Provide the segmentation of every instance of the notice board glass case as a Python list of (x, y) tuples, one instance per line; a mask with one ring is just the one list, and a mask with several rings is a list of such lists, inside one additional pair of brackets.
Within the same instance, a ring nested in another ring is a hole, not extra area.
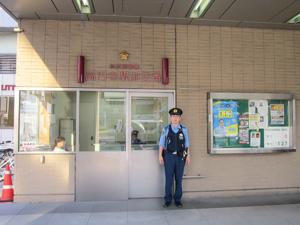
[(208, 93), (208, 152), (211, 154), (249, 153), (262, 153), (273, 152), (296, 151), (296, 123), (295, 100), (291, 94), (248, 93), (219, 93)]

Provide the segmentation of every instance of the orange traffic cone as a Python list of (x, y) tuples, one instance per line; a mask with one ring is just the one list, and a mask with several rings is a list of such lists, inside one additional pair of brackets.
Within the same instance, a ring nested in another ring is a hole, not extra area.
[(12, 202), (14, 197), (14, 192), (12, 182), (12, 178), (10, 169), (9, 165), (6, 165), (6, 169), (5, 170), (3, 187), (2, 191), (2, 195), (1, 202)]

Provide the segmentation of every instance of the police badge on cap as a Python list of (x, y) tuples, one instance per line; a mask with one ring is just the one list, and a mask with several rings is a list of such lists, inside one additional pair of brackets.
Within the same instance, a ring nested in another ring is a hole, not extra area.
[(136, 135), (137, 136), (139, 132), (138, 130), (133, 130), (132, 133), (132, 135)]
[(175, 108), (170, 109), (169, 112), (170, 115), (180, 115), (181, 116), (183, 112), (180, 108), (175, 107)]

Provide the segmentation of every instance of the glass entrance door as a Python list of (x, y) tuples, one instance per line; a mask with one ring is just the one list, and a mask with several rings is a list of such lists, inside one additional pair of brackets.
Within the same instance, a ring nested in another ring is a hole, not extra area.
[(116, 200), (132, 198), (161, 197), (163, 193), (164, 179), (163, 167), (159, 165), (158, 160), (159, 139), (162, 129), (168, 122), (168, 111), (174, 104), (174, 92), (159, 92), (110, 90), (80, 90), (79, 109), (79, 150), (76, 154), (76, 200), (80, 201), (101, 200)]
[(168, 124), (168, 110), (173, 106), (174, 102), (173, 93), (130, 93), (129, 109), (130, 137), (129, 136), (130, 141), (128, 155), (129, 153), (129, 198), (161, 197), (163, 195), (164, 179), (163, 167), (159, 165), (158, 161), (159, 139), (163, 127)]

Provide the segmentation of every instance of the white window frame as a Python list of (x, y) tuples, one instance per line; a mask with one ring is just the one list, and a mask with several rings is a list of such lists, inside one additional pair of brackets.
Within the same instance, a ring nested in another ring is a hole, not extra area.
[[(73, 154), (79, 152), (79, 111), (80, 95), (80, 91), (115, 92), (125, 92), (125, 98), (126, 118), (128, 118), (129, 114), (128, 106), (131, 94), (138, 93), (143, 93), (151, 95), (151, 92), (155, 97), (157, 93), (173, 93), (174, 97), (174, 102), (175, 104), (176, 94), (175, 90), (145, 89), (121, 89), (89, 88), (52, 88), (44, 87), (46, 88), (36, 87), (15, 87), (14, 116), (14, 148), (16, 154), (53, 154), (54, 152), (45, 151), (29, 152), (19, 152), (19, 126), (20, 120), (19, 113), (20, 95), (20, 91), (28, 91), (32, 90), (39, 91), (71, 91), (76, 92), (76, 129), (75, 150), (74, 152), (58, 153), (60, 154)], [(126, 151), (128, 151), (129, 142), (130, 138), (129, 133), (129, 126), (126, 126)]]

